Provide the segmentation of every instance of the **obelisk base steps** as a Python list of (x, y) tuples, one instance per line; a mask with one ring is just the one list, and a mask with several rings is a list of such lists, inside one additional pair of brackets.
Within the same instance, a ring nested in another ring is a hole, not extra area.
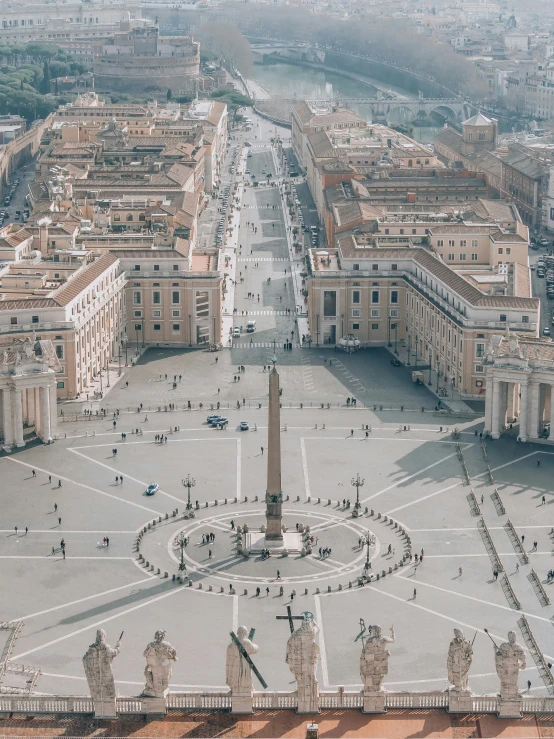
[(246, 535), (246, 548), (254, 554), (266, 549), (273, 553), (279, 553), (279, 551), (286, 550), (290, 554), (300, 554), (303, 547), (302, 538), (302, 534), (295, 531), (293, 532), (287, 532), (282, 534), (280, 539), (267, 538), (266, 534), (261, 532), (248, 532)]

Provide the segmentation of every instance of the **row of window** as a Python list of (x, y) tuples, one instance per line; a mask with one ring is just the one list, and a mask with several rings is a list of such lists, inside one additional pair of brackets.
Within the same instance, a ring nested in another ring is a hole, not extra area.
[[(134, 310), (134, 318), (143, 318), (143, 310)], [(180, 310), (171, 310), (171, 314), (174, 319), (180, 317)], [(152, 315), (154, 318), (161, 317), (162, 313), (161, 310), (153, 310)]]
[[(148, 265), (149, 268), (152, 267), (153, 271), (160, 271), (160, 264), (155, 264), (153, 265)], [(133, 267), (133, 271), (137, 272), (141, 270), (141, 265), (136, 263)], [(173, 264), (172, 266), (172, 270), (174, 271), (178, 271), (179, 269), (179, 264)]]
[[(172, 323), (172, 333), (179, 333), (182, 328), (182, 324), (176, 323)], [(153, 331), (161, 331), (161, 324), (154, 323), (153, 326)], [(135, 331), (139, 333), (142, 329), (142, 324), (135, 324)]]
[[(361, 304), (361, 291), (357, 290), (352, 290), (352, 304)], [(398, 297), (399, 293), (398, 290), (390, 290), (389, 302), (393, 304), (398, 304), (399, 300)], [(380, 302), (380, 291), (376, 290), (371, 290), (371, 302), (375, 304)]]
[[(461, 239), (458, 244), (460, 248), (467, 248), (467, 239)], [(448, 239), (448, 247), (452, 248), (457, 245), (455, 239)], [(471, 248), (478, 248), (479, 244), (478, 239), (471, 240)], [(445, 243), (445, 239), (437, 239), (437, 247), (444, 247)]]
[[(161, 304), (161, 291), (154, 290), (152, 293), (152, 304)], [(133, 304), (138, 305), (142, 304), (142, 292), (138, 291), (133, 291)], [(172, 291), (171, 296), (171, 300), (172, 304), (180, 304), (180, 291)]]

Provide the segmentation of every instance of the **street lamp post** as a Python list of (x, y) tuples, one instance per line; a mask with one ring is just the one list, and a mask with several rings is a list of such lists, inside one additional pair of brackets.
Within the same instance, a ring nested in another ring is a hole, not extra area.
[(429, 350), (429, 370), (428, 385), (430, 386), (432, 383), (431, 378), (432, 358), (432, 352), (430, 347)]
[(416, 333), (415, 340), (415, 370), (417, 370), (418, 356), (418, 336)]
[(365, 484), (365, 479), (360, 479), (359, 472), (356, 477), (357, 478), (352, 478), (351, 483), (352, 486), (356, 487), (356, 502), (354, 508), (351, 515), (355, 518), (359, 517), (361, 509), (361, 505), (359, 497), (359, 489)]
[(408, 336), (408, 349), (407, 366), (410, 366), (410, 362), (411, 346), (411, 340), (412, 338), (410, 333)]
[(121, 342), (119, 343), (118, 352), (118, 377), (122, 376), (121, 375)]
[(364, 565), (364, 575), (368, 576), (367, 575), (371, 568), (370, 553), (370, 547), (375, 545), (376, 540), (374, 535), (373, 535), (368, 531), (365, 536), (363, 540), (363, 545), (367, 547), (366, 561)]
[(107, 356), (106, 359), (106, 364), (107, 382), (107, 387), (110, 387), (109, 370), (109, 356)]
[(436, 392), (438, 395), (439, 389), (440, 369), (441, 365), (440, 360), (437, 356), (437, 375)]
[(188, 513), (189, 518), (194, 517), (193, 505), (192, 505), (190, 496), (191, 494), (191, 488), (196, 485), (196, 480), (187, 475), (186, 479), (182, 479), (182, 485), (187, 488), (187, 502), (186, 509)]
[(174, 540), (174, 546), (179, 547), (180, 549), (180, 558), (179, 571), (186, 571), (186, 564), (184, 560), (184, 550), (188, 543), (188, 539), (182, 531)]
[(389, 348), (392, 347), (391, 338), (391, 317), (389, 317), (388, 320), (388, 343), (387, 345)]
[(101, 397), (103, 393), (102, 376), (102, 369), (101, 367), (99, 371), (100, 383), (100, 391)]
[(394, 352), (397, 357), (399, 353), (397, 349), (397, 335), (398, 323), (396, 323), (393, 325), (395, 332), (395, 340)]

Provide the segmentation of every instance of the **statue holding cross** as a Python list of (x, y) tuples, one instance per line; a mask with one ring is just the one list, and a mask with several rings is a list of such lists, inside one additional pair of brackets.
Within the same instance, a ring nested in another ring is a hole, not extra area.
[(252, 672), (257, 676), (263, 687), (267, 689), (267, 685), (251, 660), (250, 655), (258, 653), (259, 646), (253, 643), (254, 629), (249, 632), (245, 626), (239, 626), (236, 634), (230, 633), (232, 640), (227, 648), (226, 665), (226, 684), (231, 688), (232, 713), (253, 713), (253, 695)]

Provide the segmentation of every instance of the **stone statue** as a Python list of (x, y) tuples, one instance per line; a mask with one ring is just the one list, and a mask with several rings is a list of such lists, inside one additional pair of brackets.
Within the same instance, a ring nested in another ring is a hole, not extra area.
[(315, 639), (319, 632), (319, 628), (314, 620), (306, 618), (300, 627), (289, 638), (287, 642), (286, 661), (297, 682), (297, 713), (313, 713), (319, 711), (319, 689), (316, 674), (320, 649)]
[(388, 643), (393, 643), (395, 637), (394, 626), (390, 627), (391, 637), (382, 636), (382, 628), (378, 625), (374, 625), (369, 628), (369, 636), (362, 651), (360, 659), (360, 673), (364, 687), (364, 691), (375, 693), (381, 691), (383, 678), (388, 674), (388, 659), (390, 654), (386, 647)]
[(115, 716), (115, 703), (116, 693), (111, 663), (120, 652), (120, 639), (114, 649), (106, 643), (106, 632), (102, 629), (98, 629), (95, 642), (91, 644), (83, 658), (85, 672), (91, 696), (95, 704), (95, 715), (100, 716)]
[(28, 336), (26, 340), (25, 339), (24, 350), (25, 355), (29, 360), (33, 355), (34, 354), (33, 345)]
[(21, 365), (22, 361), (21, 353), (18, 350), (16, 353), (15, 365)]
[[(226, 683), (232, 691), (232, 713), (253, 713), (253, 695), (252, 670), (233, 639), (227, 648), (226, 659)], [(244, 626), (239, 626), (237, 630), (237, 637), (248, 655), (253, 655), (259, 651), (259, 647), (248, 638), (249, 630)]]
[(144, 672), (146, 682), (142, 695), (147, 697), (164, 698), (168, 691), (169, 681), (172, 673), (171, 666), (171, 662), (177, 660), (176, 651), (169, 642), (165, 641), (165, 630), (158, 630), (155, 634), (155, 640), (149, 643), (144, 652), (144, 656), (147, 663)]
[(512, 630), (508, 634), (508, 641), (498, 646), (495, 643), (495, 663), (497, 674), (500, 680), (500, 698), (507, 701), (519, 699), (518, 684), (519, 671), (525, 669), (526, 665), (526, 660), (524, 652), (522, 648), (516, 641), (516, 635)]
[(469, 671), (472, 661), (473, 649), (471, 643), (464, 639), (463, 632), (459, 629), (454, 629), (454, 637), (450, 643), (448, 653), (447, 661), (448, 679), (450, 684), (454, 686), (454, 690), (459, 691), (469, 691), (468, 678)]

